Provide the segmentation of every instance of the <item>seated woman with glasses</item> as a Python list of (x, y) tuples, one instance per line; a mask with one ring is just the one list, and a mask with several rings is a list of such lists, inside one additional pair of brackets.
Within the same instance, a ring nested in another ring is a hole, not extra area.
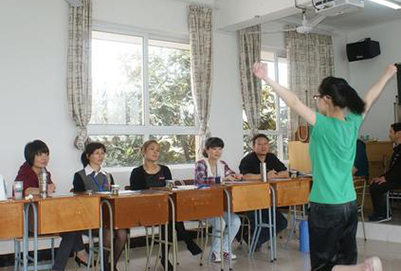
[[(114, 182), (112, 175), (106, 172), (101, 168), (106, 154), (106, 147), (101, 143), (94, 142), (88, 144), (82, 154), (81, 159), (84, 169), (81, 170), (75, 173), (73, 182), (74, 188), (74, 192), (84, 192), (89, 190), (93, 192), (109, 191), (111, 186)], [(118, 229), (114, 231), (114, 270), (117, 270), (117, 264), (127, 240), (127, 229)], [(105, 271), (111, 270), (109, 261), (110, 251), (105, 249), (104, 254), (104, 265)], [(111, 240), (110, 229), (105, 229), (104, 234), (104, 242), (105, 246), (110, 248)]]
[[(242, 178), (242, 175), (238, 175), (228, 167), (227, 163), (220, 159), (222, 155), (224, 144), (223, 140), (217, 137), (209, 137), (206, 141), (203, 153), (204, 158), (196, 162), (195, 167), (195, 184), (215, 184), (216, 179), (234, 181)], [(223, 251), (224, 258), (229, 258), (229, 249), (241, 225), (240, 218), (235, 213), (231, 213), (230, 240), (228, 240), (228, 236), (226, 226), (228, 219), (228, 213), (224, 211), (224, 221), (223, 226), (224, 230)], [(221, 254), (220, 238), (213, 238), (212, 249), (212, 258), (213, 262), (221, 262), (220, 252)], [(213, 229), (213, 235), (217, 236), (220, 231), (220, 222), (218, 218), (212, 219)], [(238, 257), (231, 253), (231, 259), (234, 260)], [(208, 178), (210, 177), (218, 177), (216, 178)]]
[[(166, 166), (158, 164), (160, 153), (160, 144), (155, 140), (148, 140), (142, 145), (141, 151), (143, 158), (143, 165), (133, 169), (130, 178), (130, 185), (132, 190), (142, 190), (154, 187), (162, 187), (166, 186), (166, 181), (172, 179), (172, 175), (170, 169)], [(187, 230), (186, 232), (183, 222), (176, 222), (175, 227), (179, 238), (183, 239), (192, 255), (199, 255), (202, 251), (197, 244), (193, 241), (191, 236)], [(174, 270), (172, 265), (169, 261), (167, 269), (164, 265), (165, 263), (165, 249), (162, 249), (162, 258), (161, 262), (165, 269), (166, 270)], [(162, 236), (165, 231), (162, 229)], [(168, 230), (171, 232), (172, 228)], [(169, 236), (173, 236), (170, 233)]]
[[(25, 146), (24, 155), (26, 160), (19, 170), (15, 181), (23, 181), (23, 194), (26, 195), (32, 194), (33, 195), (40, 195), (39, 186), (39, 177), (43, 170), (45, 170), (47, 174), (48, 184), (48, 193), (49, 195), (53, 194), (55, 190), (55, 186), (52, 181), (50, 172), (46, 168), (49, 162), (49, 148), (42, 140), (35, 140), (30, 142)], [(62, 240), (58, 249), (52, 270), (64, 271), (71, 252), (76, 252), (75, 260), (77, 264), (87, 266), (88, 256), (85, 251), (82, 239), (82, 236), (80, 232), (69, 232), (67, 233), (60, 233)]]

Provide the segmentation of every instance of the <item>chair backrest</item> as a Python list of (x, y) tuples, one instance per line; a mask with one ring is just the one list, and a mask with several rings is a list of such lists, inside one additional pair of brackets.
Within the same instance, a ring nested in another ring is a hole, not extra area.
[(367, 182), (364, 176), (355, 176), (353, 180), (354, 184), (355, 192), (356, 190), (358, 206), (363, 208), (365, 199), (366, 189)]

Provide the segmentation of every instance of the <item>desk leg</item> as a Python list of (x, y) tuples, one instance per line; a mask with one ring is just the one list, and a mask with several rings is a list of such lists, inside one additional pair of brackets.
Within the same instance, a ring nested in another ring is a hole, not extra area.
[(254, 210), (254, 229), (252, 238), (249, 249), (248, 253), (248, 257), (252, 257), (253, 256), (254, 248), (256, 242), (256, 238), (257, 226), (257, 221), (258, 217), (257, 214), (257, 210)]
[(38, 231), (38, 219), (37, 208), (35, 203), (30, 203), (32, 207), (34, 216), (34, 271), (37, 271), (38, 269)]
[[(172, 244), (173, 262), (173, 271), (176, 271), (177, 267), (177, 262), (176, 247), (177, 245), (176, 240), (175, 221), (175, 209), (174, 200), (169, 195), (169, 201), (171, 206), (172, 214)], [(168, 240), (167, 238), (165, 249), (166, 249), (165, 260), (166, 260), (165, 265), (167, 268), (168, 264), (168, 248), (167, 250), (168, 244)]]
[(276, 219), (276, 205), (275, 192), (274, 188), (270, 186), (270, 189), (272, 197), (272, 206), (271, 208), (273, 212), (273, 220), (272, 224), (273, 230), (273, 243), (272, 241), (274, 256), (274, 260), (278, 259), (277, 258), (277, 238)]
[[(169, 261), (168, 252), (168, 245), (169, 241), (168, 236), (168, 227), (169, 223), (167, 222), (165, 225), (165, 263), (164, 263), (167, 269), (168, 265), (168, 259)], [(173, 270), (174, 269), (176, 268), (176, 264), (174, 260), (174, 266)], [(174, 240), (173, 242), (173, 246), (177, 245)], [(174, 222), (173, 226), (175, 224)], [(174, 229), (171, 230), (174, 231)], [(161, 238), (161, 235), (160, 236)], [(174, 256), (173, 257), (174, 259)]]
[(225, 260), (224, 259), (223, 245), (224, 239), (223, 241), (224, 235), (224, 230), (223, 225), (224, 227), (223, 219), (224, 221), (224, 214), (223, 217), (220, 217), (220, 247), (221, 267), (221, 271), (225, 270), (224, 269), (224, 264)]
[[(231, 238), (230, 234), (231, 230), (231, 200), (229, 191), (226, 190), (228, 189), (224, 189), (225, 195), (226, 193), (227, 205), (227, 213), (228, 211), (227, 220), (227, 233), (229, 245), (228, 243), (228, 260), (229, 270), (232, 270), (232, 261), (231, 257), (232, 251), (232, 247), (230, 242)], [(223, 262), (223, 257), (222, 260)], [(223, 250), (223, 247), (222, 248)]]
[(87, 269), (86, 267), (87, 271), (90, 271), (92, 261), (93, 249), (92, 231), (90, 228), (88, 232), (89, 242), (88, 240), (89, 246), (89, 250)]
[[(103, 233), (103, 205), (107, 206), (109, 210), (110, 224), (110, 271), (114, 271), (114, 233), (113, 216), (112, 207), (110, 203), (106, 200), (102, 200), (100, 207), (101, 209), (101, 225), (102, 235)], [(103, 268), (104, 262), (108, 263), (108, 259), (104, 259), (103, 256), (103, 239), (102, 241), (101, 256), (102, 266)], [(104, 271), (103, 269), (100, 270)]]
[(272, 211), (274, 214), (274, 212), (273, 208), (270, 208), (268, 212), (269, 218), (269, 228), (270, 246), (270, 261), (273, 262), (274, 260), (274, 253), (275, 251), (274, 246), (275, 248), (274, 242), (275, 244), (274, 237), (274, 233), (273, 233), (275, 230), (274, 221), (272, 221)]
[(104, 235), (103, 228), (103, 211), (102, 204), (101, 202), (100, 211), (100, 220), (99, 237), (99, 246), (100, 264), (100, 271), (104, 271), (104, 251), (103, 236)]
[[(29, 212), (30, 204), (32, 203), (29, 203), (24, 205), (24, 226), (23, 245), (23, 271), (27, 271), (28, 269), (28, 260), (29, 232)], [(18, 261), (18, 265), (20, 264)]]

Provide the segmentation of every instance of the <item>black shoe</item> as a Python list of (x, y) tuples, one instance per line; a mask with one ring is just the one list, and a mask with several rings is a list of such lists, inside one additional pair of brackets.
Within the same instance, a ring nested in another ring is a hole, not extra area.
[(255, 247), (255, 252), (259, 252), (260, 251), (263, 244), (264, 243), (260, 243), (258, 242)]
[(168, 261), (168, 267), (166, 270), (165, 262), (165, 258), (162, 257), (161, 259), (161, 263), (165, 271), (173, 271), (174, 268), (170, 261)]
[(200, 254), (202, 253), (202, 249), (193, 241), (191, 240), (187, 246), (187, 248), (191, 253), (191, 254), (195, 256)]
[[(83, 261), (77, 256), (76, 255), (74, 259), (75, 261), (80, 268), (81, 264), (85, 266), (86, 268), (88, 265), (88, 263)], [(96, 265), (96, 262), (93, 264)], [(92, 267), (91, 265), (90, 267)]]
[(392, 216), (388, 217), (384, 215), (372, 214), (374, 215), (369, 216), (369, 221), (372, 222), (380, 222), (386, 220), (384, 221), (388, 221), (391, 220)]

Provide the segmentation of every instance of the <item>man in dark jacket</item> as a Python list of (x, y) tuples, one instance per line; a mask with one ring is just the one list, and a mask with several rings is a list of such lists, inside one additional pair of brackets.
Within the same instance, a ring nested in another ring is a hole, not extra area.
[[(253, 151), (245, 156), (241, 161), (239, 168), (240, 168), (240, 173), (244, 175), (244, 179), (261, 179), (260, 170), (260, 163), (264, 162), (266, 165), (268, 179), (271, 179), (279, 177), (289, 177), (289, 174), (284, 164), (273, 154), (269, 152), (269, 142), (267, 136), (264, 134), (257, 134), (252, 138)], [(278, 210), (276, 213), (276, 229), (278, 233), (285, 229), (288, 223), (285, 217)], [(256, 246), (257, 251), (263, 244), (269, 240), (269, 229), (263, 228)], [(268, 210), (266, 209), (262, 211), (262, 220), (264, 223), (268, 223)], [(251, 222), (252, 229), (254, 229), (254, 212), (248, 212), (247, 215)]]
[(391, 217), (387, 217), (386, 202), (386, 193), (390, 190), (397, 189), (401, 189), (401, 122), (398, 122), (391, 125), (389, 136), (391, 140), (395, 145), (388, 169), (385, 174), (379, 177), (372, 179), (370, 186), (370, 191), (374, 209), (374, 214), (368, 218), (371, 221), (380, 221)]

